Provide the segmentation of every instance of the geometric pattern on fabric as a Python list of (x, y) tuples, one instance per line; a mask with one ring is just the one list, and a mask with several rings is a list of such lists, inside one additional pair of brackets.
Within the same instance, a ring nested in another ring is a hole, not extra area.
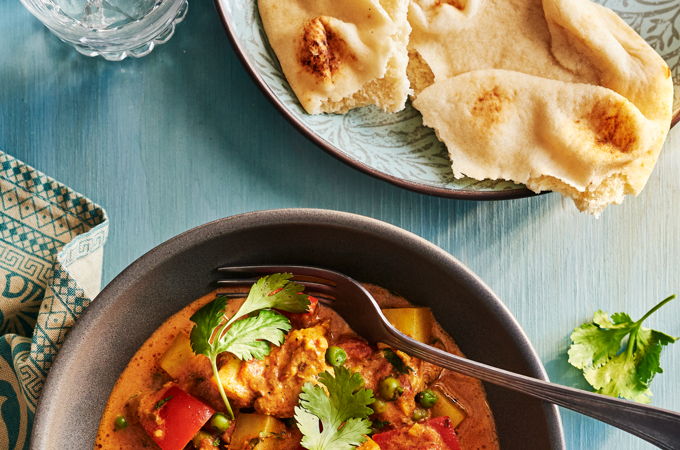
[[(95, 203), (37, 170), (0, 151), (0, 418), (0, 448), (27, 449), (35, 408), (47, 374), (69, 330), (91, 301), (81, 286), (99, 286), (100, 280), (92, 280), (93, 274), (101, 274), (101, 258), (96, 257), (105, 244), (108, 234), (108, 221), (105, 211)], [(72, 264), (83, 260), (89, 264)], [(83, 274), (83, 267), (91, 271)]]

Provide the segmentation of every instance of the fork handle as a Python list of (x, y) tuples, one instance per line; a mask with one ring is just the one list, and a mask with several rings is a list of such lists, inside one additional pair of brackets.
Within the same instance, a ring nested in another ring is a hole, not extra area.
[(390, 333), (391, 337), (387, 344), (410, 355), (444, 368), (449, 369), (503, 387), (517, 391), (587, 415), (631, 433), (663, 449), (676, 450), (680, 449), (680, 414), (672, 411), (624, 400), (552, 383), (501, 369), (451, 354), (434, 347)]

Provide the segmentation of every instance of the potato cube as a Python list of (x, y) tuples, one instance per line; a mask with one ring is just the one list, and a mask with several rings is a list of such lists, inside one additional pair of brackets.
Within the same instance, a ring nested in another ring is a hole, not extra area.
[(242, 413), (237, 416), (235, 428), (230, 440), (229, 449), (239, 449), (246, 448), (256, 450), (275, 450), (280, 442), (276, 437), (276, 433), (281, 433), (287, 430), (284, 423), (271, 416), (259, 414), (254, 414)]
[(242, 362), (237, 358), (230, 355), (228, 359), (223, 363), (219, 369), (218, 374), (223, 386), (226, 395), (231, 399), (236, 401), (236, 404), (242, 406), (250, 404), (254, 400), (255, 392), (251, 390), (246, 381), (242, 379), (239, 375), (242, 366)]
[(364, 441), (361, 445), (357, 447), (357, 450), (380, 450), (380, 446), (374, 441), (369, 437), (367, 437), (366, 441)]
[(448, 416), (450, 418), (452, 426), (455, 428), (464, 420), (467, 414), (460, 404), (453, 399), (448, 395), (439, 389), (433, 389), (438, 396), (438, 400), (431, 409), (432, 417)]
[(233, 356), (229, 355), (229, 357), (225, 363), (220, 367), (218, 373), (223, 385), (228, 385), (232, 384), (236, 382), (241, 365), (241, 361)]
[(174, 379), (178, 379), (197, 356), (194, 353), (191, 347), (189, 336), (182, 332), (176, 337), (168, 349), (160, 359), (160, 367), (164, 370)]
[(406, 308), (389, 308), (381, 310), (391, 324), (400, 331), (410, 337), (418, 341), (429, 344), (431, 340), (433, 319), (430, 309), (423, 307), (410, 307)]

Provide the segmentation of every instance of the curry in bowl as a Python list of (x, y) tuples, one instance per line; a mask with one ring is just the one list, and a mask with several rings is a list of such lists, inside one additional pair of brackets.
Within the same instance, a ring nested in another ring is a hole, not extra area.
[[(286, 274), (275, 274), (260, 279), (251, 290), (217, 290), (194, 301), (162, 324), (134, 355), (114, 386), (100, 422), (95, 449), (160, 448), (164, 450), (199, 449), (366, 449), (498, 449), (493, 417), (480, 381), (429, 364), (378, 343), (374, 346), (355, 334), (339, 315), (310, 296)], [(407, 300), (375, 285), (366, 285), (393, 326), (411, 337), (461, 355), (454, 341), (435, 321), (429, 309), (410, 305)]]

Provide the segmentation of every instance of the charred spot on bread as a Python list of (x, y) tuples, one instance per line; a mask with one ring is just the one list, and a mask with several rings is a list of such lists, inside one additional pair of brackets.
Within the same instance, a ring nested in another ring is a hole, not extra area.
[(506, 103), (509, 103), (512, 99), (510, 95), (498, 86), (494, 86), (494, 87), (484, 92), (478, 96), (471, 108), (471, 114), (479, 119), (486, 127), (500, 121), (501, 112), (504, 108)]
[(623, 153), (627, 153), (634, 149), (638, 139), (637, 134), (633, 126), (633, 119), (623, 103), (598, 102), (592, 108), (587, 119), (595, 136), (595, 141), (597, 145)]
[(304, 26), (299, 55), (299, 60), (303, 68), (320, 80), (331, 80), (339, 69), (343, 58), (350, 57), (344, 41), (333, 29), (330, 23), (330, 18), (323, 16), (319, 16), (308, 21)]
[(436, 6), (448, 5), (452, 6), (457, 9), (462, 10), (464, 10), (465, 6), (463, 0), (436, 0), (435, 5)]

